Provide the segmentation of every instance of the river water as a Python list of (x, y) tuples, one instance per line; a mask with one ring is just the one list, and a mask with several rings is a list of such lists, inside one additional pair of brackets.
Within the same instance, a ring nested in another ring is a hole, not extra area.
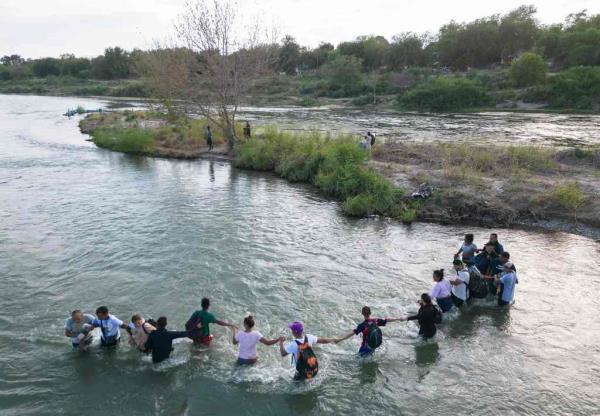
[[(393, 323), (384, 329), (384, 344), (371, 361), (357, 360), (357, 340), (315, 347), (322, 369), (316, 381), (302, 386), (292, 382), (290, 360), (280, 358), (276, 347), (259, 346), (260, 363), (251, 368), (237, 368), (229, 331), (214, 327), (215, 343), (209, 350), (197, 350), (186, 340), (177, 341), (172, 359), (157, 366), (124, 343), (115, 351), (74, 352), (62, 333), (64, 321), (71, 309), (80, 308), (88, 312), (105, 303), (116, 316), (126, 319), (136, 312), (155, 317), (167, 314), (171, 329), (180, 329), (203, 295), (211, 297), (216, 317), (240, 323), (247, 310), (256, 315), (257, 327), (267, 338), (286, 334), (286, 323), (301, 318), (311, 334), (339, 337), (359, 322), (361, 306), (370, 305), (377, 316), (400, 316), (416, 310), (415, 298), (431, 286), (431, 270), (448, 265), (464, 231), (473, 231), (479, 244), (490, 230), (420, 224), (407, 227), (389, 221), (372, 219), (354, 220), (341, 216), (338, 204), (321, 198), (306, 186), (292, 185), (271, 176), (236, 170), (226, 163), (168, 160), (129, 156), (95, 148), (77, 130), (77, 120), (58, 115), (74, 105), (69, 98), (0, 96), (0, 413), (4, 415), (201, 415), (370, 414), (598, 414), (600, 374), (600, 323), (597, 317), (600, 306), (600, 243), (578, 236), (497, 229), (506, 249), (512, 253), (520, 275), (515, 304), (510, 310), (499, 310), (491, 303), (481, 302), (445, 320), (434, 342), (419, 341), (414, 323)], [(78, 103), (92, 108), (106, 103), (78, 99)]]

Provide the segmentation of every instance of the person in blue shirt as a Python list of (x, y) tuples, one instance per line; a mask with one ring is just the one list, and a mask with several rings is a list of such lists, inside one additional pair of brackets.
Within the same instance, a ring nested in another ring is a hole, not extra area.
[(131, 336), (131, 329), (118, 318), (110, 314), (108, 308), (105, 306), (101, 306), (96, 309), (96, 314), (97, 318), (92, 321), (91, 324), (94, 328), (101, 328), (101, 345), (104, 347), (110, 347), (118, 345), (120, 338), (120, 329), (125, 329)]
[(369, 325), (372, 323), (379, 327), (384, 326), (389, 322), (401, 321), (401, 318), (387, 318), (383, 319), (375, 318), (371, 318), (371, 310), (369, 306), (364, 306), (361, 312), (364, 319), (356, 328), (346, 335), (345, 335), (334, 341), (336, 344), (349, 338), (355, 335), (362, 334), (362, 341), (359, 350), (359, 355), (363, 356), (367, 356), (373, 353), (374, 349), (369, 346), (367, 342), (369, 334)]
[(517, 279), (515, 271), (513, 270), (513, 266), (512, 262), (508, 261), (503, 265), (504, 273), (497, 279), (498, 285), (497, 291), (498, 299), (498, 306), (505, 306), (511, 304), (514, 300), (515, 288), (517, 283)]
[(491, 243), (486, 243), (483, 251), (475, 256), (474, 260), (474, 264), (481, 273), (483, 275), (489, 276), (493, 274), (493, 260), (497, 257), (494, 250), (494, 245)]

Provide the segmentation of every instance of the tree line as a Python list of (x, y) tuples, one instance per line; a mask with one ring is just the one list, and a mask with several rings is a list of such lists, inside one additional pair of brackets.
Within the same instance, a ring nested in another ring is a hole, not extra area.
[[(382, 36), (361, 36), (352, 41), (342, 42), (336, 47), (330, 43), (323, 43), (314, 49), (299, 45), (292, 36), (285, 36), (279, 44), (273, 46), (277, 55), (272, 65), (274, 70), (292, 75), (308, 71), (313, 71), (339, 57), (354, 57), (360, 61), (361, 72), (384, 71), (399, 71), (411, 67), (439, 67), (454, 71), (463, 71), (470, 68), (487, 68), (508, 62), (524, 52), (534, 52), (542, 56), (556, 68), (564, 68), (581, 65), (600, 65), (600, 15), (588, 15), (585, 11), (570, 14), (563, 23), (543, 25), (535, 18), (536, 7), (524, 5), (504, 15), (494, 15), (467, 22), (452, 21), (440, 28), (437, 34), (404, 32), (389, 40)], [(27, 60), (18, 55), (8, 55), (0, 58), (0, 79), (7, 80), (31, 77), (68, 76), (104, 80), (123, 79), (137, 76), (136, 65), (146, 52), (139, 50), (127, 51), (119, 47), (110, 47), (100, 56), (90, 59), (67, 54), (57, 58), (47, 58)]]

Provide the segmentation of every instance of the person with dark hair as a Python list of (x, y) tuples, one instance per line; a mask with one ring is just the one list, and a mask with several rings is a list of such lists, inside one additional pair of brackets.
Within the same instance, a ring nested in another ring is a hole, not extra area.
[(272, 346), (281, 340), (285, 340), (285, 337), (282, 337), (270, 340), (266, 339), (260, 332), (253, 330), (255, 323), (253, 316), (249, 315), (243, 320), (244, 331), (238, 332), (238, 328), (234, 326), (232, 341), (234, 345), (239, 345), (238, 364), (243, 365), (250, 365), (256, 363), (258, 358), (257, 356), (256, 347), (258, 342), (268, 346)]
[(482, 251), (474, 257), (474, 264), (482, 275), (491, 275), (493, 270), (493, 264), (497, 256), (494, 250), (494, 243), (489, 242), (484, 245), (484, 250)]
[(251, 127), (249, 121), (246, 121), (246, 123), (243, 129), (243, 134), (245, 139), (250, 139), (251, 137)]
[(106, 347), (112, 347), (118, 345), (120, 338), (120, 329), (125, 329), (131, 336), (131, 329), (116, 317), (110, 314), (108, 308), (105, 306), (101, 306), (96, 309), (96, 314), (97, 318), (92, 321), (91, 325), (95, 328), (99, 327), (101, 330), (101, 346)]
[(419, 325), (419, 334), (425, 339), (432, 338), (437, 333), (436, 323), (441, 323), (441, 311), (434, 305), (433, 305), (431, 297), (427, 293), (423, 293), (419, 301), (418, 302), (420, 306), (419, 310), (417, 314), (401, 319), (407, 321), (417, 320)]
[(449, 281), (452, 286), (451, 297), (455, 306), (458, 308), (462, 306), (466, 302), (468, 298), (468, 286), (470, 279), (469, 271), (461, 260), (455, 259), (453, 262), (453, 267), (456, 273), (456, 275), (452, 278)]
[(462, 253), (462, 262), (470, 262), (473, 258), (477, 250), (477, 246), (474, 243), (474, 234), (465, 234), (464, 241), (458, 252), (457, 252), (453, 258), (458, 259)]
[(210, 152), (213, 148), (213, 135), (209, 124), (206, 128), (205, 132), (205, 136), (207, 144), (208, 147)]
[(148, 336), (148, 338), (144, 346), (145, 351), (152, 354), (152, 360), (155, 364), (163, 361), (170, 357), (170, 355), (173, 350), (172, 343), (174, 339), (188, 337), (190, 332), (186, 331), (169, 331), (166, 329), (167, 323), (167, 318), (163, 316), (156, 321), (157, 326), (156, 330), (151, 332)]
[(190, 339), (191, 337), (195, 345), (200, 345), (209, 346), (211, 343), (213, 338), (210, 333), (210, 324), (214, 323), (221, 326), (229, 327), (233, 327), (233, 325), (225, 321), (217, 320), (213, 314), (208, 311), (210, 304), (210, 300), (204, 297), (201, 301), (201, 305), (202, 309), (194, 312), (193, 313), (185, 325), (186, 330), (190, 331)]
[(64, 327), (64, 335), (72, 340), (71, 341), (73, 348), (77, 348), (82, 351), (92, 342), (93, 338), (92, 332), (93, 328), (92, 323), (95, 319), (93, 315), (87, 314), (83, 314), (81, 310), (78, 309), (73, 311), (70, 318), (66, 320)]
[(375, 145), (376, 139), (374, 135), (369, 131), (368, 131), (365, 139), (369, 141), (369, 145), (371, 148)]
[(364, 306), (361, 311), (363, 318), (363, 322), (359, 324), (356, 328), (347, 334), (335, 340), (335, 344), (341, 342), (353, 336), (361, 334), (362, 336), (362, 341), (359, 350), (359, 356), (367, 356), (372, 354), (376, 348), (380, 346), (382, 342), (382, 333), (379, 327), (384, 326), (389, 322), (393, 322), (400, 321), (400, 318), (386, 318), (382, 319), (378, 318), (371, 318), (371, 310), (369, 306)]
[(444, 313), (450, 311), (454, 304), (451, 296), (452, 290), (452, 286), (448, 280), (444, 279), (444, 268), (439, 270), (434, 270), (433, 275), (433, 279), (435, 283), (430, 295), (434, 300), (435, 298), (437, 304)]
[[(496, 293), (497, 285), (498, 278), (504, 273), (504, 264), (510, 261), (510, 253), (504, 250), (492, 263), (491, 272), (487, 275), (484, 276), (488, 283), (489, 293), (493, 294)], [(511, 261), (512, 267), (512, 271), (516, 274), (516, 268)], [(518, 279), (516, 279), (516, 283), (518, 283)]]
[(496, 233), (492, 233), (490, 234), (489, 243), (494, 246), (494, 251), (496, 255), (501, 255), (504, 251), (504, 249), (502, 245), (498, 240), (498, 234)]

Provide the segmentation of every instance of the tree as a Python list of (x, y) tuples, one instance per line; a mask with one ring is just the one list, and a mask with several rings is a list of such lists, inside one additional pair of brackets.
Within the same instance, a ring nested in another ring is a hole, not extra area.
[(300, 62), (300, 47), (292, 36), (288, 35), (282, 40), (282, 45), (279, 51), (278, 64), (279, 69), (283, 71), (289, 75), (295, 75)]
[(91, 63), (91, 69), (93, 78), (110, 80), (115, 79), (124, 79), (130, 77), (130, 60), (128, 52), (119, 47), (105, 49), (104, 55), (94, 58)]
[(366, 70), (373, 70), (381, 67), (385, 60), (389, 43), (383, 36), (361, 36), (352, 42), (343, 42), (338, 45), (338, 52), (343, 55), (354, 56), (362, 60), (363, 66)]
[(334, 46), (330, 43), (321, 43), (318, 48), (311, 50), (305, 49), (301, 49), (301, 54), (300, 58), (301, 66), (305, 69), (316, 69), (327, 62), (331, 53), (335, 50)]
[(258, 23), (254, 22), (246, 26), (237, 15), (235, 6), (227, 0), (196, 0), (187, 3), (185, 13), (181, 15), (176, 26), (176, 31), (179, 43), (185, 47), (176, 49), (160, 47), (148, 54), (147, 76), (157, 95), (167, 101), (176, 98), (184, 99), (183, 105), (192, 105), (186, 111), (200, 113), (225, 134), (230, 151), (234, 148), (237, 139), (235, 125), (237, 112), (241, 99), (251, 86), (252, 81), (271, 70), (275, 62), (275, 49), (272, 41), (268, 41), (265, 29), (264, 36)]
[(470, 67), (481, 67), (500, 62), (501, 58), (501, 52), (498, 16), (489, 16), (491, 17), (476, 20), (465, 24), (461, 24), (454, 22), (449, 23), (441, 28), (438, 37), (437, 48), (440, 64), (456, 69), (464, 70)]
[(1, 65), (12, 66), (19, 66), (25, 63), (25, 59), (23, 58), (19, 55), (15, 54), (11, 55), (7, 55), (0, 58), (0, 63)]
[(406, 32), (393, 37), (392, 42), (389, 47), (387, 52), (386, 63), (391, 69), (398, 70), (411, 66), (423, 66), (429, 63), (428, 55), (424, 48), (427, 39), (427, 35), (420, 35), (410, 32)]
[(500, 34), (500, 39), (502, 46), (502, 53), (504, 57), (516, 54), (520, 51), (526, 51), (532, 48), (539, 32), (538, 24), (534, 16), (537, 12), (536, 6), (528, 5), (524, 5), (510, 12), (506, 15), (502, 17), (499, 28)]
[(542, 84), (545, 82), (547, 71), (547, 64), (543, 58), (539, 55), (534, 53), (524, 53), (520, 58), (512, 62), (509, 74), (511, 80), (514, 85), (518, 87), (524, 87)]
[(58, 76), (61, 72), (61, 69), (59, 60), (55, 58), (45, 58), (34, 61), (33, 66), (33, 72), (36, 77)]
[(340, 55), (321, 67), (320, 73), (328, 79), (329, 85), (329, 89), (334, 92), (334, 95), (341, 96), (351, 96), (361, 92), (364, 88), (364, 81), (362, 73), (362, 65), (361, 60), (353, 56), (348, 56)]

